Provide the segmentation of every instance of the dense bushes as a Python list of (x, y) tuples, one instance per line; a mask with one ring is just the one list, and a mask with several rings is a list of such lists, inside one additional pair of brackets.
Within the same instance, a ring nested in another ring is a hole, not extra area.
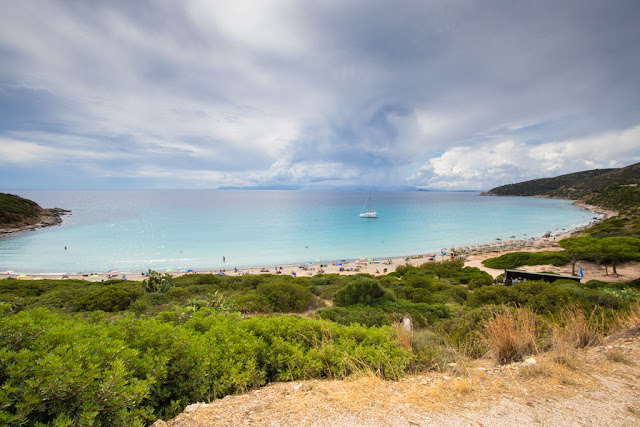
[(487, 273), (475, 267), (464, 267), (464, 261), (458, 260), (451, 261), (426, 263), (418, 267), (407, 265), (398, 267), (395, 272), (388, 275), (401, 278), (403, 282), (415, 287), (432, 288), (440, 286), (444, 283), (454, 285), (463, 284), (468, 285), (468, 289), (474, 289), (482, 286), (486, 286), (493, 283), (493, 278)]
[[(366, 275), (344, 276), (331, 275), (297, 279), (289, 276), (245, 276), (191, 275), (174, 278), (166, 291), (144, 292), (141, 283), (117, 281), (90, 283), (79, 281), (0, 281), (0, 302), (0, 385), (0, 424), (66, 423), (73, 425), (145, 425), (159, 417), (171, 417), (189, 403), (210, 400), (275, 381), (325, 377), (340, 378), (362, 370), (372, 370), (387, 378), (397, 378), (408, 369), (440, 369), (460, 357), (481, 357), (491, 346), (488, 322), (515, 306), (521, 306), (544, 322), (553, 322), (569, 306), (587, 313), (597, 309), (605, 322), (637, 300), (640, 282), (620, 283), (557, 281), (553, 283), (530, 281), (511, 286), (489, 286), (484, 274), (457, 261), (411, 267), (402, 265), (395, 274), (379, 277)], [(320, 319), (308, 319), (292, 316), (254, 316), (244, 319), (237, 310), (258, 313), (305, 311), (321, 300), (314, 295), (329, 299), (333, 296), (334, 306), (316, 312)], [(388, 325), (397, 325), (405, 317), (411, 318), (416, 329), (413, 334), (395, 333)], [(513, 358), (508, 349), (496, 358), (502, 362)], [(64, 313), (85, 312), (74, 317), (53, 313), (38, 306)]]
[(263, 313), (278, 312), (282, 313), (293, 312), (302, 312), (313, 305), (314, 297), (310, 289), (295, 281), (295, 279), (287, 277), (280, 277), (273, 281), (266, 281), (258, 285), (256, 289), (240, 295), (234, 298), (234, 302), (242, 312), (254, 312)]
[(283, 283), (264, 283), (258, 286), (256, 293), (265, 297), (269, 304), (273, 312), (299, 312), (303, 311), (309, 306), (313, 299), (313, 295), (309, 289), (296, 283), (289, 282)]
[(39, 308), (0, 318), (0, 422), (6, 424), (67, 423), (73, 425), (141, 425), (160, 417), (173, 416), (188, 403), (208, 400), (264, 384), (270, 381), (322, 377), (342, 378), (358, 370), (372, 370), (387, 378), (402, 376), (411, 354), (395, 345), (391, 329), (386, 328), (371, 329), (356, 325), (342, 326), (333, 323), (288, 316), (270, 318), (258, 317), (243, 319), (237, 316), (225, 316), (202, 310), (185, 317), (180, 311), (156, 318), (130, 317), (104, 323), (97, 314), (86, 321), (78, 317), (65, 317)]
[(371, 278), (361, 277), (349, 283), (344, 287), (335, 293), (333, 299), (336, 306), (347, 306), (357, 304), (369, 304), (384, 296), (385, 293), (376, 280)]
[(154, 379), (143, 375), (136, 375), (137, 365), (141, 363), (138, 352), (128, 346), (127, 342), (107, 337), (107, 329), (96, 324), (85, 323), (72, 318), (51, 314), (42, 308), (0, 318), (0, 380), (2, 387), (0, 394), (0, 423), (7, 425), (32, 425), (52, 422), (56, 425), (141, 425), (152, 419), (150, 410), (143, 402), (147, 396)]
[(367, 306), (335, 307), (335, 306), (319, 311), (319, 316), (323, 319), (332, 321), (343, 325), (358, 324), (371, 327), (377, 327), (390, 324), (391, 323), (389, 314), (384, 312), (380, 309)]
[(131, 303), (141, 296), (142, 292), (138, 289), (119, 285), (110, 285), (95, 291), (83, 297), (79, 298), (77, 305), (78, 309), (86, 311), (94, 311), (99, 310), (108, 312), (121, 311), (127, 309)]
[(500, 269), (514, 269), (522, 266), (545, 265), (564, 266), (570, 262), (569, 256), (563, 252), (552, 252), (518, 252), (508, 253), (495, 258), (490, 258), (483, 261), (483, 265), (489, 268)]
[(556, 312), (558, 308), (567, 303), (572, 295), (569, 292), (561, 289), (554, 284), (542, 281), (529, 281), (525, 282), (521, 282), (511, 287), (501, 286), (486, 287), (478, 289), (474, 293), (469, 295), (468, 304), (471, 307), (479, 307), (485, 305), (498, 305), (513, 304), (528, 307), (539, 312)]
[(389, 325), (402, 320), (405, 316), (411, 318), (416, 327), (423, 327), (427, 325), (436, 323), (438, 320), (448, 318), (450, 314), (450, 310), (446, 305), (439, 303), (432, 304), (414, 303), (404, 300), (391, 301), (386, 299), (382, 299), (371, 305), (366, 305), (360, 304), (347, 307), (332, 307), (319, 311), (319, 314), (322, 319), (330, 320), (345, 325), (356, 323), (367, 326), (378, 326)]

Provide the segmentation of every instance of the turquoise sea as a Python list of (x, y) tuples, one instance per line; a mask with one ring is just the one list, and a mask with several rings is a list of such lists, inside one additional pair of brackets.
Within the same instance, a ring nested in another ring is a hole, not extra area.
[(0, 236), (0, 271), (11, 270), (18, 273), (75, 273), (106, 272), (112, 269), (127, 272), (174, 269), (212, 270), (222, 268), (257, 266), (292, 265), (318, 260), (329, 262), (344, 259), (392, 257), (435, 252), (443, 248), (503, 240), (532, 238), (587, 224), (598, 215), (572, 205), (569, 201), (532, 198), (484, 197), (468, 192), (375, 192), (371, 198), (379, 217), (375, 219), (360, 218), (359, 214), (367, 198), (367, 192), (328, 191), (262, 190), (3, 190), (35, 201), (44, 207), (59, 207), (73, 210), (60, 226)]

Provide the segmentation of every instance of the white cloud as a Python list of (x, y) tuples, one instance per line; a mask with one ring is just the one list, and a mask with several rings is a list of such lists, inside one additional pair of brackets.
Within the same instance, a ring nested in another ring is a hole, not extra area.
[(49, 163), (73, 164), (127, 158), (126, 153), (92, 149), (91, 145), (97, 145), (87, 140), (80, 141), (76, 138), (70, 138), (66, 140), (63, 146), (54, 146), (48, 138), (55, 138), (55, 135), (35, 134), (30, 136), (35, 140), (28, 140), (0, 137), (0, 157), (2, 161), (9, 164), (36, 167), (42, 164)]
[(409, 180), (416, 185), (427, 188), (472, 189), (488, 189), (494, 186), (591, 169), (600, 168), (621, 167), (640, 161), (638, 150), (640, 143), (640, 125), (620, 132), (609, 132), (604, 134), (566, 141), (558, 141), (536, 145), (510, 140), (498, 142), (489, 142), (476, 146), (463, 146), (453, 147), (419, 167)]

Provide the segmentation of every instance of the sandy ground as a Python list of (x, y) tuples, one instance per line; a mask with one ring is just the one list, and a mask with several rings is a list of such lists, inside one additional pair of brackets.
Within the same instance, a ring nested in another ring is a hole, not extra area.
[(316, 380), (274, 384), (240, 395), (188, 406), (182, 414), (166, 423), (159, 421), (153, 427), (238, 426), (517, 426), (529, 425), (560, 426), (627, 426), (640, 425), (640, 328), (636, 327), (606, 340), (598, 347), (574, 351), (570, 362), (562, 361), (552, 353), (537, 355), (525, 361), (497, 367), (488, 360), (478, 360), (465, 364), (461, 362), (447, 372), (422, 374), (397, 381), (384, 381), (372, 374), (363, 374), (344, 381)]

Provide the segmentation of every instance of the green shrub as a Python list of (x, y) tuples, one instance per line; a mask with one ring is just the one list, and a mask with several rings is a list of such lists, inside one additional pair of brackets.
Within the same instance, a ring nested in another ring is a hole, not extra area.
[(81, 305), (82, 298), (101, 289), (101, 285), (89, 285), (84, 283), (82, 284), (63, 284), (41, 295), (38, 299), (33, 301), (32, 306), (39, 307), (45, 307), (53, 310), (70, 312), (75, 311), (82, 310)]
[(39, 423), (59, 425), (142, 425), (152, 420), (151, 410), (144, 404), (154, 378), (139, 378), (133, 375), (136, 366), (140, 361), (138, 353), (128, 347), (127, 342), (107, 337), (105, 328), (100, 325), (89, 324), (73, 318), (64, 318), (41, 309), (36, 309), (0, 319), (0, 379), (2, 386), (0, 393), (0, 423), (7, 425), (35, 425)]
[(237, 296), (233, 299), (234, 303), (240, 312), (245, 313), (268, 313), (272, 311), (271, 307), (270, 302), (266, 296), (261, 294), (258, 294), (254, 292), (251, 292), (246, 294)]
[(379, 309), (368, 306), (361, 306), (339, 307), (334, 306), (319, 311), (318, 313), (321, 318), (325, 320), (329, 320), (343, 325), (358, 324), (370, 327), (377, 327), (392, 324), (391, 316)]
[(460, 308), (448, 318), (439, 323), (436, 330), (445, 338), (448, 344), (458, 352), (466, 357), (477, 358), (483, 357), (488, 350), (486, 344), (480, 335), (480, 331), (484, 322), (493, 316), (494, 310), (493, 306), (484, 306), (472, 309)]
[(269, 380), (304, 378), (305, 375), (317, 377), (343, 378), (354, 373), (370, 370), (377, 373), (384, 378), (396, 379), (402, 376), (411, 358), (411, 354), (395, 344), (393, 332), (390, 328), (368, 328), (358, 325), (343, 326), (330, 322), (325, 322), (290, 316), (281, 316), (272, 318), (254, 317), (247, 319), (243, 322), (251, 332), (266, 343), (265, 351), (262, 355)]
[(548, 251), (550, 252), (518, 252), (508, 253), (494, 258), (490, 258), (483, 261), (483, 265), (489, 268), (500, 269), (514, 269), (522, 266), (545, 265), (563, 266), (567, 264), (571, 261), (569, 256), (564, 252)]
[(167, 291), (166, 294), (167, 299), (171, 301), (184, 301), (192, 296), (191, 290), (183, 287), (174, 287)]
[(471, 307), (478, 307), (489, 304), (498, 305), (515, 305), (527, 307), (537, 312), (547, 312), (552, 313), (557, 311), (559, 307), (567, 303), (571, 299), (571, 294), (567, 291), (559, 288), (553, 284), (542, 281), (529, 281), (522, 282), (510, 287), (499, 285), (479, 288), (469, 295), (466, 303)]
[(415, 365), (414, 370), (419, 372), (425, 370), (434, 370), (441, 371), (445, 369), (449, 363), (458, 362), (458, 355), (454, 348), (450, 346), (442, 335), (430, 330), (416, 330), (412, 335), (411, 342), (412, 349), (415, 355)]
[(174, 281), (171, 275), (167, 273), (163, 274), (154, 271), (150, 271), (147, 278), (142, 282), (143, 288), (147, 293), (165, 293), (169, 290), (174, 287)]
[(412, 302), (419, 303), (430, 303), (435, 302), (434, 299), (433, 292), (428, 291), (427, 289), (410, 287), (411, 286), (400, 286), (393, 289), (393, 292), (396, 297), (400, 299), (405, 299)]
[(357, 304), (369, 304), (386, 295), (384, 291), (375, 279), (361, 277), (352, 281), (335, 293), (333, 300), (335, 305), (340, 306), (347, 306)]
[(117, 285), (110, 285), (93, 292), (79, 299), (77, 303), (78, 309), (88, 311), (94, 311), (99, 310), (109, 312), (119, 311), (127, 309), (131, 303), (143, 294), (139, 289)]
[(277, 312), (302, 312), (309, 306), (313, 300), (313, 294), (309, 289), (293, 281), (280, 281), (278, 282), (266, 282), (258, 286), (256, 293), (267, 300), (272, 311)]

